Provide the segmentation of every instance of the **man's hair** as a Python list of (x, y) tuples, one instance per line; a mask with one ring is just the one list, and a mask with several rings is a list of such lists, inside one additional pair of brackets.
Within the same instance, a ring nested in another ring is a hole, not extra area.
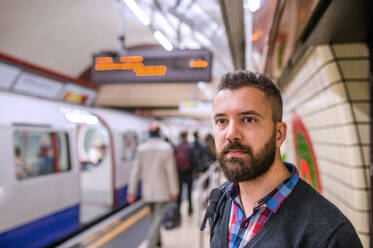
[(195, 140), (197, 140), (199, 137), (199, 132), (197, 131), (196, 130), (193, 134)]
[(149, 135), (152, 137), (159, 137), (160, 135), (160, 128), (158, 124), (156, 123), (151, 123), (149, 129)]
[(180, 138), (183, 140), (186, 140), (187, 138), (188, 133), (186, 131), (182, 131), (180, 134)]
[(260, 73), (241, 70), (230, 72), (223, 75), (220, 83), (217, 89), (218, 92), (225, 89), (233, 90), (242, 88), (243, 87), (251, 87), (256, 88), (264, 92), (271, 106), (272, 110), (272, 118), (274, 122), (282, 122), (282, 117), (283, 111), (282, 98), (279, 90), (272, 80), (269, 79)]

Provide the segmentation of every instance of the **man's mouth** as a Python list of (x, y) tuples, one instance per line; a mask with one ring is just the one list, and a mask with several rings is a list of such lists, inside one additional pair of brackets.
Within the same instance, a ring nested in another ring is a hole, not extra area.
[(247, 152), (243, 150), (233, 149), (229, 150), (228, 151), (226, 154), (227, 157), (242, 157), (247, 156)]

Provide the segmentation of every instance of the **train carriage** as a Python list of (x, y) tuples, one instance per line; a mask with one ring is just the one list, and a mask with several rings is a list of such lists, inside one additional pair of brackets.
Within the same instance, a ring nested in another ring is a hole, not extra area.
[(85, 107), (71, 104), (55, 102), (32, 97), (3, 92), (0, 92), (0, 103), (3, 107), (0, 111), (0, 137), (3, 144), (0, 150), (0, 160), (3, 164), (0, 168), (0, 209), (1, 213), (0, 230), (0, 247), (39, 247), (47, 245), (79, 229), (83, 225), (113, 211), (116, 208), (126, 205), (126, 191), (130, 169), (138, 142), (145, 138), (150, 120), (119, 111), (105, 109)]

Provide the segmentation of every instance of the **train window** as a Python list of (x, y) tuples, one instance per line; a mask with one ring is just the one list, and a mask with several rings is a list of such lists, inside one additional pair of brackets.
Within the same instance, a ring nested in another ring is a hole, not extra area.
[(101, 165), (104, 160), (106, 156), (108, 144), (108, 139), (101, 129), (100, 128), (92, 127), (94, 128), (90, 128), (85, 132), (84, 139), (84, 154), (85, 152), (87, 158), (81, 162), (82, 168), (82, 170), (89, 170)]
[(16, 178), (20, 180), (33, 177), (56, 173), (69, 170), (71, 169), (68, 148), (68, 143), (67, 134), (61, 133), (55, 133), (31, 131), (16, 131), (14, 135), (15, 146), (14, 149), (16, 174)]
[(132, 161), (135, 157), (135, 155), (138, 143), (138, 137), (136, 133), (132, 132), (129, 132), (122, 135), (122, 160), (127, 161)]

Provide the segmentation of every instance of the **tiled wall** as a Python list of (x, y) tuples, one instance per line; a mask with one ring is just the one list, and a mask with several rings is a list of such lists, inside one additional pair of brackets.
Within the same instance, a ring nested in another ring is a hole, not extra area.
[(288, 161), (296, 161), (296, 157), (292, 134), (292, 125), (293, 111), (298, 114), (306, 127), (312, 143), (318, 165), (322, 187), (322, 194), (332, 202), (350, 219), (358, 233), (364, 247), (369, 247), (369, 197), (370, 179), (369, 175), (370, 153), (370, 111), (369, 78), (369, 53), (366, 44), (347, 44), (325, 45), (309, 48), (301, 60), (292, 71), (290, 75), (282, 85), (282, 89), (284, 104), (284, 119), (288, 126), (288, 135), (285, 150)]

